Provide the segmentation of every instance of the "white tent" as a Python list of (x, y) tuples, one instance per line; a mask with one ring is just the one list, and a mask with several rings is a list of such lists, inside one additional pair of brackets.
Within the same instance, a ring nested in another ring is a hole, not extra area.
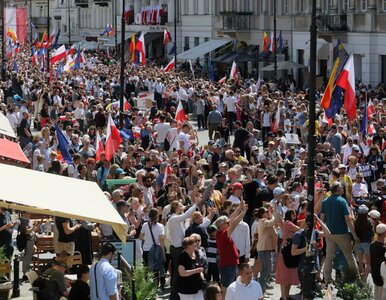
[(0, 114), (0, 134), (3, 135), (8, 138), (15, 139), (16, 139), (16, 135), (11, 126), (8, 119), (1, 113)]
[(18, 210), (55, 216), (65, 217), (111, 225), (118, 236), (124, 242), (126, 242), (126, 225), (116, 210), (107, 199), (96, 183), (40, 172), (18, 167), (0, 164), (1, 183), (0, 194), (0, 207), (12, 208)]

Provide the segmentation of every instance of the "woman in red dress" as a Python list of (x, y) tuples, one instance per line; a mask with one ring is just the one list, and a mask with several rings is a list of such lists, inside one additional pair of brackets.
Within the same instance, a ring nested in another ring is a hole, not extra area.
[[(280, 252), (278, 258), (276, 269), (276, 283), (281, 285), (281, 296), (280, 300), (287, 300), (291, 299), (289, 296), (291, 285), (298, 285), (299, 283), (297, 268), (290, 269), (286, 267), (284, 263), (282, 254)], [(296, 219), (296, 214), (294, 210), (290, 209), (285, 212), (284, 223), (282, 223), (283, 245), (287, 242), (287, 238), (292, 238), (293, 234), (299, 230), (298, 226), (293, 223)]]

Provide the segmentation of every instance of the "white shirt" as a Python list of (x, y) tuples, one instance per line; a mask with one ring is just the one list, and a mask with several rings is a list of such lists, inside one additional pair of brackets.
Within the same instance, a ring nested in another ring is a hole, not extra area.
[(154, 131), (158, 132), (157, 133), (156, 139), (156, 143), (164, 143), (164, 141), (170, 129), (171, 128), (170, 123), (157, 123), (154, 127)]
[(186, 91), (182, 86), (179, 90), (178, 95), (178, 99), (182, 101), (187, 101), (188, 99), (188, 95)]
[(171, 150), (176, 149), (174, 150), (179, 150), (178, 133), (178, 129), (176, 128), (171, 128), (169, 132), (168, 139), (169, 139), (170, 147)]
[[(149, 251), (153, 245), (153, 242), (151, 234), (149, 227), (149, 223), (148, 222), (143, 225), (141, 230), (141, 234), (144, 234), (144, 238), (143, 251)], [(152, 226), (152, 231), (154, 238), (155, 243), (160, 246), (160, 239), (164, 234), (164, 225), (158, 223)]]
[(85, 110), (82, 108), (76, 108), (74, 112), (74, 116), (76, 120), (77, 119), (85, 120), (86, 116), (85, 118)]
[(385, 290), (386, 286), (386, 267), (385, 262), (382, 262), (381, 266), (380, 267), (380, 273), (383, 279), (383, 287)]
[(241, 281), (240, 275), (228, 288), (226, 294), (225, 300), (256, 300), (263, 299), (263, 293), (260, 284), (256, 281), (252, 279), (248, 285), (243, 284)]
[(197, 206), (195, 203), (193, 206), (188, 209), (185, 213), (180, 215), (174, 214), (172, 215), (167, 223), (168, 240), (169, 239), (170, 240), (170, 244), (174, 246), (175, 247), (180, 247), (182, 246), (182, 242), (185, 236), (185, 234), (184, 221), (192, 215), (195, 210), (196, 210)]
[(355, 198), (361, 197), (361, 195), (368, 194), (368, 190), (366, 184), (362, 183), (359, 183), (355, 182), (352, 187), (352, 193)]
[(241, 221), (235, 228), (231, 235), (231, 237), (233, 240), (239, 252), (239, 256), (244, 256), (247, 258), (251, 257), (250, 256), (250, 248), (251, 244), (250, 239), (250, 230), (248, 224), (243, 221)]
[(240, 199), (237, 197), (233, 195), (231, 195), (228, 200), (232, 202), (234, 204), (240, 204)]
[(184, 150), (183, 148), (184, 153), (189, 149), (191, 145), (189, 140), (189, 136), (183, 132), (180, 132), (177, 138), (178, 140), (178, 145), (181, 140), (183, 143), (183, 144)]
[(236, 112), (236, 101), (237, 103), (236, 97), (232, 96), (230, 96), (226, 98), (225, 102), (227, 106), (227, 111), (230, 112)]
[[(72, 164), (72, 163), (68, 165), (68, 171), (69, 177), (77, 178), (79, 175), (79, 171), (78, 173), (77, 166), (79, 165)], [(72, 177), (71, 175), (72, 173)]]

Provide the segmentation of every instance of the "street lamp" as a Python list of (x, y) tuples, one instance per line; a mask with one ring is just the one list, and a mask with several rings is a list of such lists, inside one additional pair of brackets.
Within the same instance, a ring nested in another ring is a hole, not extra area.
[[(123, 129), (123, 122), (124, 102), (124, 85), (125, 79), (124, 81), (125, 60), (125, 20), (124, 16), (125, 10), (125, 0), (122, 0), (122, 8), (121, 29), (121, 45), (120, 49), (121, 51), (120, 53), (121, 57), (120, 82), (120, 129)], [(117, 35), (117, 31), (115, 34)]]
[[(316, 13), (316, 0), (312, 0), (312, 10), (310, 32), (310, 62), (309, 85), (309, 128), (307, 140), (308, 148), (308, 158), (307, 181), (307, 188), (308, 204), (306, 222), (307, 237), (308, 245), (312, 246), (312, 233), (314, 226), (314, 206), (315, 184), (315, 163), (314, 159), (316, 155), (315, 147), (316, 143), (315, 127), (316, 113), (315, 111), (316, 107), (315, 100), (316, 86), (316, 58), (317, 36)], [(315, 291), (315, 282), (316, 274), (314, 256), (311, 252), (306, 258), (306, 264), (304, 272), (305, 280), (303, 294), (303, 299), (314, 299)]]

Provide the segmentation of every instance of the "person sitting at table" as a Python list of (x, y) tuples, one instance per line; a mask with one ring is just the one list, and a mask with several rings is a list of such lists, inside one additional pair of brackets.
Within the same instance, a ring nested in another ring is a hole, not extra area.
[(87, 265), (80, 265), (77, 270), (77, 279), (72, 286), (69, 295), (68, 299), (71, 300), (83, 300), (90, 299), (90, 288), (88, 284), (89, 277), (89, 273), (90, 269)]
[(55, 297), (59, 298), (63, 296), (67, 298), (69, 294), (67, 289), (65, 277), (64, 276), (66, 268), (66, 263), (57, 261), (55, 259), (53, 266), (45, 271), (42, 276), (42, 277), (45, 281), (45, 286), (47, 290), (48, 291)]
[(67, 263), (68, 259), (71, 255), (70, 253), (65, 250), (55, 254), (57, 255), (48, 263), (46, 268), (42, 270), (44, 271), (43, 272), (48, 269), (53, 267), (56, 262), (61, 263), (65, 263), (67, 267)]

